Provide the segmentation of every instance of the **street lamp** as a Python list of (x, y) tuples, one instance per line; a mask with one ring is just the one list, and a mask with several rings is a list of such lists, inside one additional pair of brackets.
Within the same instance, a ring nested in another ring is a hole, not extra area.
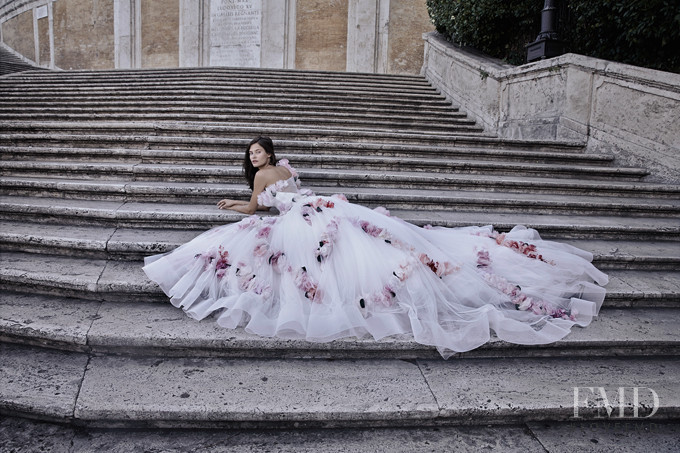
[(557, 26), (557, 6), (558, 0), (545, 0), (543, 9), (541, 15), (541, 30), (534, 42), (526, 46), (527, 54), (527, 62), (531, 62), (536, 60), (554, 57), (564, 53), (564, 44), (558, 39)]

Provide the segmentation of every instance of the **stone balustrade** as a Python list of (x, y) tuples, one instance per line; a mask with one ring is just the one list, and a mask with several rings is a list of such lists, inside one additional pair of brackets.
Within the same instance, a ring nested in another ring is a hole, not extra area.
[(680, 75), (572, 54), (515, 67), (452, 44), (434, 32), (425, 34), (425, 53), (422, 73), (449, 99), (473, 116), (488, 132), (506, 138), (546, 140), (572, 140), (586, 144), (589, 151), (614, 153), (622, 162), (648, 167), (659, 181), (680, 182)]

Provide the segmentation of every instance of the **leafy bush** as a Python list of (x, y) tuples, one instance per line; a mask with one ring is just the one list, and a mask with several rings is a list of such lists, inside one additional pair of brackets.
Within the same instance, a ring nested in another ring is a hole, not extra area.
[(429, 13), (438, 32), (449, 40), (461, 45), (473, 47), (480, 51), (513, 64), (523, 64), (525, 56), (525, 45), (535, 39), (540, 29), (540, 13), (543, 6), (543, 0), (428, 0), (427, 4)]
[[(565, 44), (565, 51), (641, 66), (680, 73), (680, 11), (677, 0), (562, 0), (558, 13), (559, 22), (558, 31)], [(522, 64), (525, 60), (525, 45), (534, 41), (540, 30), (541, 11), (544, 4), (544, 0), (427, 0), (428, 10), (437, 31), (449, 40), (461, 45), (471, 46), (494, 57), (502, 59), (511, 64)]]
[(569, 4), (569, 19), (563, 35), (567, 43), (568, 51), (600, 58), (651, 68), (680, 73), (680, 8), (677, 0), (601, 0), (597, 1), (571, 0)]

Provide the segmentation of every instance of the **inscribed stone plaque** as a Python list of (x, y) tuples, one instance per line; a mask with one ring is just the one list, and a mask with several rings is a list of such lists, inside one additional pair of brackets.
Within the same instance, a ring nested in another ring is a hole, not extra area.
[(261, 30), (262, 10), (262, 0), (211, 0), (210, 5), (210, 66), (260, 67)]

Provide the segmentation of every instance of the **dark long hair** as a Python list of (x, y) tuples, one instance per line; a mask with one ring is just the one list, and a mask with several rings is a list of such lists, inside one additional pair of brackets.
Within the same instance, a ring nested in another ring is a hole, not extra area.
[(274, 152), (274, 148), (272, 140), (268, 137), (264, 136), (259, 136), (251, 141), (248, 145), (245, 151), (245, 155), (243, 163), (244, 176), (251, 190), (254, 188), (254, 181), (258, 168), (253, 166), (249, 156), (250, 147), (256, 143), (263, 147), (269, 158), (271, 165), (276, 165), (277, 159)]

